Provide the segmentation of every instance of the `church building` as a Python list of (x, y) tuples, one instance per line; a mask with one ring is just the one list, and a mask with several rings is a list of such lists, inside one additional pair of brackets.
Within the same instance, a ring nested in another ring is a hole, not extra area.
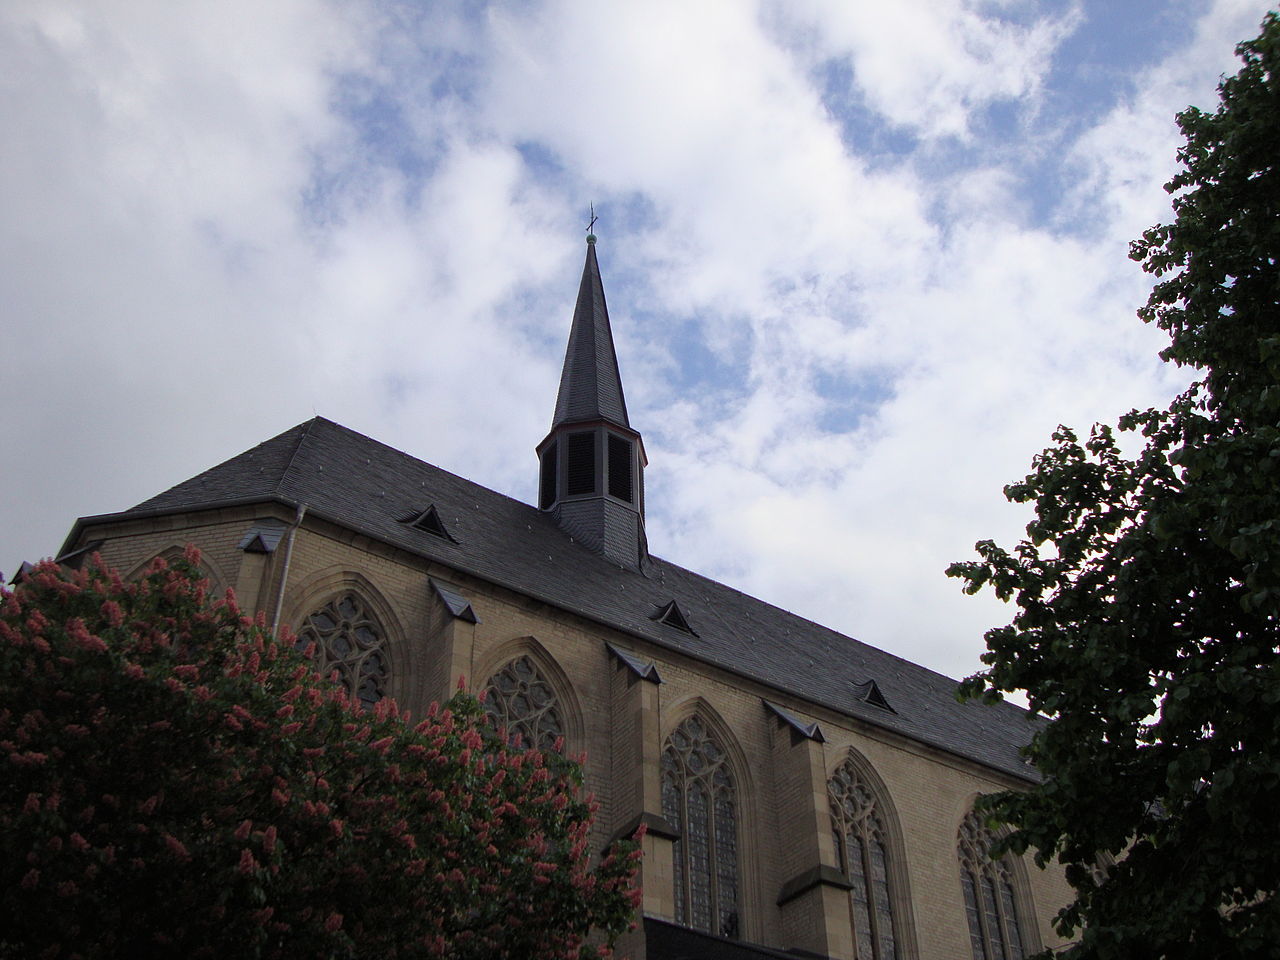
[(645, 450), (641, 432), (629, 421), (593, 236), (589, 238), (551, 429), (537, 447), (538, 504), (523, 504), (317, 416), (127, 511), (78, 519), (63, 548), (63, 563), (95, 551), (124, 574), (195, 543), (215, 592), (232, 586), (243, 608), (314, 641), (326, 663), (366, 705), (390, 695), (416, 715), (452, 695), (460, 678), (486, 694), (486, 707), (531, 744), (585, 754), (586, 785), (600, 800), (595, 850), (644, 823), (642, 922), (620, 948), (637, 960), (817, 957), (845, 960), (1016, 960), (1058, 942), (1049, 921), (1071, 895), (1060, 870), (1042, 871), (1027, 859), (987, 857), (991, 831), (972, 810), (976, 796), (1036, 781), (1018, 753), (1035, 728), (1026, 710), (956, 701), (955, 681), (649, 554), (645, 533)]

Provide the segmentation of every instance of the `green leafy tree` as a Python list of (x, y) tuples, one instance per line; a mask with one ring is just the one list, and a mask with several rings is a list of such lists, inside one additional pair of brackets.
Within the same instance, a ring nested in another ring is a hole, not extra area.
[(1095, 426), (1087, 441), (1060, 427), (1026, 479), (1005, 489), (1009, 500), (1035, 506), (1026, 539), (1008, 551), (988, 541), (977, 544), (980, 560), (951, 566), (970, 594), (988, 586), (1018, 607), (1011, 624), (987, 632), (986, 670), (965, 682), (964, 692), (992, 699), (1019, 689), (1047, 720), (1026, 751), (1045, 779), (1036, 789), (987, 797), (985, 810), (1012, 828), (1004, 846), (1063, 862), (1077, 898), (1056, 920), (1073, 957), (1189, 957), (1274, 956), (1280, 946), (1280, 564), (1280, 74), (1280, 20), (1271, 13), (1257, 38), (1236, 48), (1244, 67), (1219, 85), (1220, 104), (1213, 114), (1190, 108), (1177, 117), (1187, 142), (1179, 151), (1180, 171), (1166, 187), (1174, 196), (1175, 222), (1148, 229), (1130, 253), (1158, 281), (1140, 316), (1171, 336), (1162, 358), (1196, 371), (1196, 381), (1166, 409), (1130, 412), (1118, 428), (1136, 435), (1131, 459), (1108, 426)]
[(207, 603), (193, 555), (170, 566), (159, 560), (141, 581), (127, 584), (95, 562), (79, 573), (44, 563), (0, 603), (0, 957), (319, 957), (582, 958), (610, 955), (609, 944), (629, 926), (636, 902), (636, 845), (625, 843), (593, 867), (587, 843), (595, 804), (582, 795), (579, 765), (559, 756), (509, 745), (474, 698), (463, 693), (414, 724), (388, 701), (364, 712), (283, 637), (278, 641), (237, 611), (232, 599)]

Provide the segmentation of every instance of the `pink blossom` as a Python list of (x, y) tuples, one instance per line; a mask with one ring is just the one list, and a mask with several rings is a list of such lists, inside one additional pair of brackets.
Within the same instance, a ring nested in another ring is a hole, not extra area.
[(244, 819), (234, 832), (233, 836), (239, 841), (243, 841), (247, 839), (252, 829), (252, 821), (248, 819)]
[(190, 859), (190, 855), (187, 849), (183, 843), (171, 834), (166, 833), (162, 835), (165, 843), (169, 850), (178, 858), (185, 861)]
[(343, 923), (343, 916), (336, 912), (331, 912), (326, 919), (324, 923), (324, 927), (325, 931), (331, 933), (335, 932), (341, 928)]
[(36, 888), (39, 882), (40, 876), (40, 870), (32, 868), (24, 875), (20, 883), (21, 887), (28, 890)]
[(107, 649), (106, 645), (101, 638), (90, 633), (81, 618), (76, 617), (68, 621), (66, 627), (69, 638), (77, 644), (80, 648), (92, 653), (105, 653)]
[(123, 612), (118, 603), (112, 600), (107, 600), (102, 605), (100, 612), (101, 615), (111, 627), (119, 627), (123, 621)]
[(238, 865), (239, 872), (245, 875), (251, 875), (258, 865), (250, 849), (245, 847), (242, 850)]

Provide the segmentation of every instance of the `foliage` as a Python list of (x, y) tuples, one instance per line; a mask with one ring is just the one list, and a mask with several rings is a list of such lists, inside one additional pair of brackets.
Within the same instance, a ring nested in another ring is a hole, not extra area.
[(988, 631), (987, 671), (965, 681), (964, 693), (995, 699), (1004, 691), (1025, 690), (1032, 708), (1050, 718), (1027, 750), (1045, 781), (1030, 792), (997, 794), (984, 802), (992, 817), (1015, 827), (1004, 846), (1064, 862), (1077, 898), (1056, 921), (1063, 937), (1083, 928), (1071, 957), (1270, 956), (1280, 938), (1280, 818), (1280, 511), (1280, 42), (1280, 20), (1272, 13), (1258, 38), (1237, 47), (1244, 68), (1219, 84), (1220, 106), (1213, 114), (1190, 108), (1177, 117), (1186, 140), (1178, 155), (1182, 169), (1169, 184), (1177, 219), (1147, 231), (1130, 254), (1159, 279), (1140, 317), (1170, 333), (1162, 358), (1195, 370), (1199, 378), (1166, 409), (1132, 412), (1120, 420), (1119, 431), (1134, 433), (1140, 452), (1128, 459), (1111, 428), (1097, 425), (1085, 443), (1061, 427), (1024, 481), (1005, 488), (1010, 501), (1035, 505), (1026, 539), (1010, 552), (982, 541), (979, 560), (951, 566), (971, 594), (987, 585), (1019, 608), (1010, 625)]
[(0, 957), (135, 957), (139, 956), (569, 958), (609, 955), (608, 944), (628, 926), (636, 901), (634, 844), (624, 843), (592, 868), (587, 844), (595, 803), (581, 795), (581, 770), (567, 758), (508, 746), (473, 697), (460, 694), (413, 726), (388, 700), (364, 713), (292, 647), (238, 613), (232, 599), (208, 604), (191, 554), (170, 567), (160, 560), (140, 582), (127, 584), (95, 562), (76, 574), (46, 563), (12, 592), (0, 594), (0, 917)]

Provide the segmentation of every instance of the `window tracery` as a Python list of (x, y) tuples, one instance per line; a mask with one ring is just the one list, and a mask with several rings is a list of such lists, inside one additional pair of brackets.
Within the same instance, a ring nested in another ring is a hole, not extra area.
[(564, 725), (562, 721), (558, 697), (553, 687), (541, 676), (528, 656), (521, 656), (507, 664), (489, 679), (484, 689), (484, 707), (497, 727), (506, 729), (513, 743), (517, 737), (527, 747), (534, 747), (543, 751), (552, 751), (563, 745)]
[(385, 696), (390, 672), (388, 659), (384, 649), (385, 634), (365, 601), (356, 593), (348, 592), (332, 600), (311, 614), (298, 634), (297, 647), (302, 650), (313, 643), (319, 672), (327, 676), (336, 672), (349, 693), (367, 710)]
[(694, 715), (683, 722), (668, 738), (662, 756), (662, 799), (664, 816), (677, 830), (681, 838), (674, 843), (674, 888), (677, 923), (730, 938), (740, 937), (738, 886), (737, 802), (735, 786), (725, 752), (714, 742), (703, 721)]
[(993, 861), (988, 854), (995, 837), (974, 811), (970, 812), (962, 822), (959, 834), (958, 852), (962, 889), (970, 934), (973, 960), (1022, 960), (1024, 953), (1010, 866), (1004, 859)]
[(894, 960), (896, 951), (889, 881), (889, 860), (886, 848), (886, 834), (875, 796), (852, 762), (845, 761), (827, 783), (833, 831), (840, 865), (850, 883), (849, 902), (858, 960)]

